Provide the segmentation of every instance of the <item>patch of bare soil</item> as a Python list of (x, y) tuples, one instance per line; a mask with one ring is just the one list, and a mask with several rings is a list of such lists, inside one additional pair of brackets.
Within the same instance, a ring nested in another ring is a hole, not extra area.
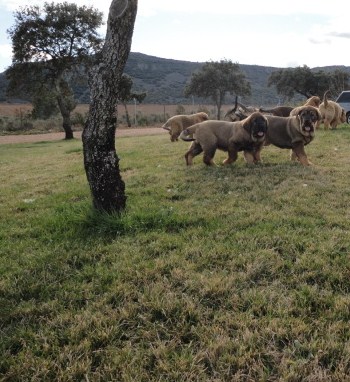
[[(47, 133), (43, 134), (21, 135), (12, 135), (0, 136), (0, 144), (22, 143), (33, 142), (64, 140), (64, 132), (61, 133)], [(116, 137), (137, 136), (153, 135), (162, 134), (168, 134), (168, 132), (163, 129), (159, 127), (146, 127), (142, 128), (133, 128), (117, 129), (116, 133)], [(77, 139), (81, 139), (81, 131), (74, 132), (74, 137)]]

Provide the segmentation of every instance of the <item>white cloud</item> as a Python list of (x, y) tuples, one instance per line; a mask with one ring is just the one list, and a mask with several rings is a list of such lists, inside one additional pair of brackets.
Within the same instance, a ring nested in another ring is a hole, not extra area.
[[(138, 12), (140, 16), (153, 15), (159, 12), (173, 12), (202, 14), (200, 13), (230, 15), (250, 15), (248, 14), (263, 15), (267, 14), (274, 15), (303, 14), (335, 16), (339, 15), (339, 9), (342, 9), (344, 3), (340, 0), (334, 0), (331, 8), (328, 1), (319, 1), (316, 3), (311, 1), (307, 2), (304, 0), (295, 0), (289, 4), (276, 0), (267, 0), (263, 1), (257, 0), (244, 4), (230, 0), (201, 0), (201, 2), (184, 0), (169, 1), (165, 0), (140, 0)], [(337, 2), (340, 6), (336, 6)]]
[[(138, 0), (138, 10), (133, 38), (132, 51), (169, 58), (191, 61), (217, 60), (227, 58), (242, 64), (253, 64), (280, 67), (306, 65), (310, 67), (332, 65), (350, 65), (344, 46), (350, 37), (346, 12), (339, 12), (345, 7), (342, 0), (333, 0), (331, 8), (326, 1), (313, 2), (302, 0), (295, 0), (289, 4), (274, 0), (253, 0), (244, 5), (231, 0), (203, 0), (199, 1), (189, 0)], [(45, 0), (9, 0), (0, 0), (0, 10), (15, 10), (24, 5), (43, 5)], [(111, 0), (102, 0), (98, 2), (91, 0), (75, 0), (76, 4), (93, 6), (103, 12), (106, 20), (107, 18)], [(0, 56), (11, 57), (11, 48), (5, 44)], [(249, 24), (251, 16), (262, 21), (259, 28)], [(233, 16), (242, 16), (237, 18), (248, 25), (243, 32), (236, 24), (238, 19)], [(184, 20), (193, 16), (197, 26), (185, 25)], [(100, 31), (102, 37), (105, 32), (105, 25)], [(6, 41), (1, 38), (0, 44)], [(269, 16), (274, 16), (273, 21)]]

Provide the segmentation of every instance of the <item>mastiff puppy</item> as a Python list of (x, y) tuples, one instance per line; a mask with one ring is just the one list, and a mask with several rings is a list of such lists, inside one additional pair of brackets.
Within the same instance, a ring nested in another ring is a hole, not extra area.
[(184, 129), (191, 126), (195, 124), (209, 119), (209, 117), (205, 112), (200, 112), (195, 114), (189, 115), (176, 115), (168, 119), (162, 128), (169, 131), (170, 136), (170, 140), (173, 142), (177, 141), (180, 134)]
[[(255, 112), (242, 121), (233, 122), (212, 120), (199, 123), (192, 126), (186, 129), (180, 134), (180, 138), (186, 141), (194, 141), (185, 155), (186, 165), (192, 165), (194, 157), (203, 152), (203, 162), (207, 165), (215, 165), (213, 158), (217, 149), (228, 152), (228, 158), (222, 162), (226, 165), (236, 161), (239, 151), (243, 151), (245, 159), (247, 163), (256, 163), (260, 161), (260, 152), (264, 144), (266, 133), (268, 129), (268, 123), (266, 117), (259, 112)], [(192, 139), (193, 133), (195, 137)]]
[(315, 129), (318, 122), (321, 118), (321, 115), (318, 109), (312, 106), (300, 106), (297, 116), (283, 117), (272, 116), (266, 115), (269, 127), (266, 136), (265, 145), (272, 144), (280, 148), (292, 150), (291, 159), (300, 161), (300, 163), (306, 166), (311, 165), (304, 150), (304, 146), (310, 143), (314, 139)]

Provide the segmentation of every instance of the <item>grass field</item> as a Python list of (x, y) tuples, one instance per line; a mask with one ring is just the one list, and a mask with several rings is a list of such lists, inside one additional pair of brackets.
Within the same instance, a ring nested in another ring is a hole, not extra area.
[[(350, 369), (350, 127), (345, 125), (335, 131), (318, 131), (315, 140), (305, 149), (315, 166), (307, 168), (289, 161), (289, 151), (268, 147), (263, 150), (263, 165), (247, 166), (241, 156), (233, 166), (206, 168), (197, 156), (194, 166), (187, 169), (183, 156), (189, 144), (183, 142), (171, 143), (168, 135), (117, 138), (117, 150), (128, 197), (126, 213), (119, 217), (94, 213), (84, 172), (81, 142), (77, 140), (0, 146), (0, 253), (1, 257), (0, 270), (0, 381), (7, 381), (344, 381), (349, 381)], [(221, 162), (225, 154), (218, 152), (215, 160)]]

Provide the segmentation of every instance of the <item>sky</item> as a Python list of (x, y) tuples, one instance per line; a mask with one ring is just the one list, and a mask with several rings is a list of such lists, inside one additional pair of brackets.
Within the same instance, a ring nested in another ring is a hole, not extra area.
[[(240, 64), (268, 66), (280, 68), (295, 67), (306, 65), (311, 68), (338, 65), (350, 66), (350, 57), (348, 50), (350, 39), (350, 30), (349, 17), (343, 0), (320, 0), (316, 1), (294, 0), (287, 2), (279, 0), (248, 0), (244, 1), (224, 0), (138, 0), (138, 10), (134, 30), (131, 51), (164, 58), (196, 62), (227, 60)], [(14, 24), (13, 12), (25, 5), (42, 5), (44, 0), (0, 0), (0, 73), (11, 65), (11, 42), (6, 31)], [(79, 0), (75, 1), (65, 0), (80, 5), (89, 5), (103, 12), (106, 21), (111, 0)], [(101, 36), (105, 37), (106, 25), (100, 31)]]

